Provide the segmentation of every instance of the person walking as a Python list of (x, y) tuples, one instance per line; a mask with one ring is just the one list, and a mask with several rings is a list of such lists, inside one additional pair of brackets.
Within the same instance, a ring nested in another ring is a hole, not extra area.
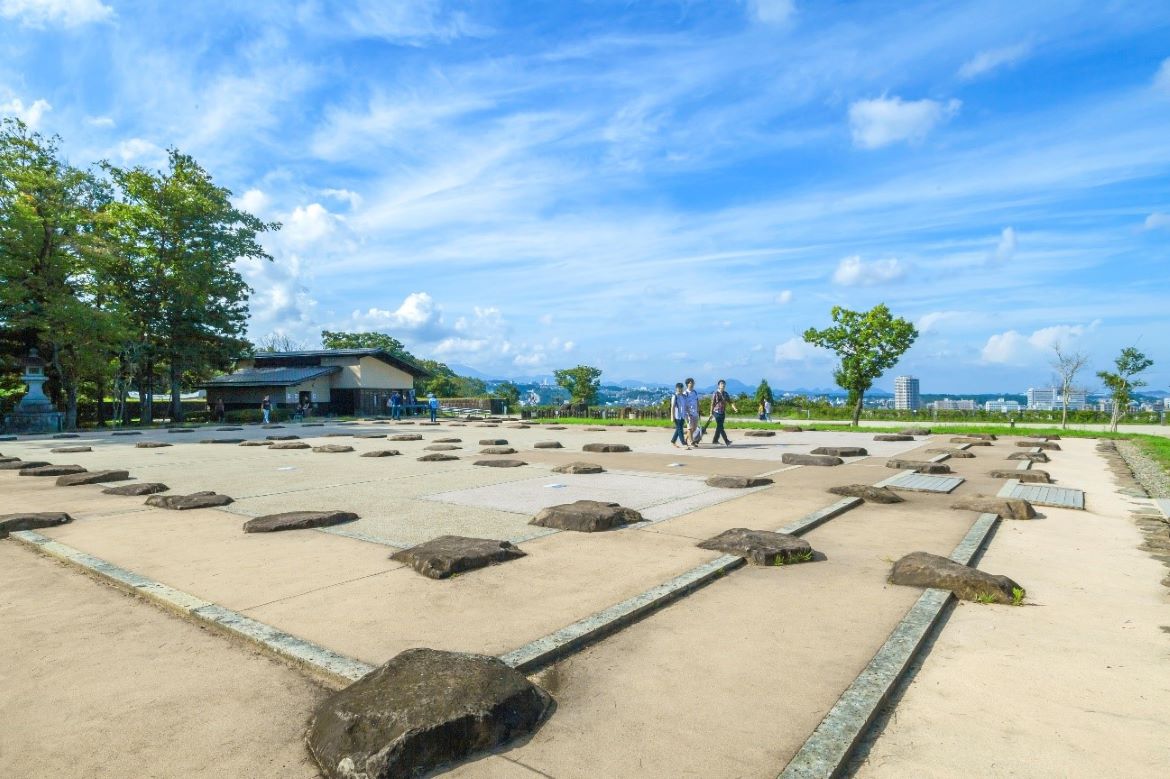
[(684, 393), (688, 436), (688, 442), (691, 447), (698, 447), (696, 436), (698, 431), (699, 419), (699, 395), (695, 388), (695, 382), (693, 378), (686, 378), (685, 383), (686, 388)]
[(392, 394), (390, 399), (391, 411), (392, 420), (400, 420), (402, 413), (403, 397), (400, 391), (396, 390)]
[(433, 393), (428, 393), (428, 404), (430, 419), (431, 422), (436, 422), (437, 414), (439, 406), (439, 402)]
[(686, 419), (686, 413), (684, 387), (683, 383), (676, 383), (674, 393), (670, 398), (670, 415), (676, 429), (670, 443), (677, 448), (689, 448), (684, 430), (684, 423)]
[(726, 383), (722, 379), (717, 382), (716, 390), (712, 395), (711, 410), (716, 423), (716, 428), (712, 440), (717, 445), (722, 437), (726, 446), (730, 446), (731, 442), (725, 430), (724, 425), (726, 417), (726, 410), (728, 406), (738, 414), (738, 410), (726, 389)]
[(772, 403), (770, 399), (766, 398), (764, 400), (763, 408), (764, 412), (763, 417), (764, 421), (771, 422)]
[(269, 396), (264, 395), (260, 407), (262, 414), (263, 424), (270, 424), (270, 413), (272, 408)]

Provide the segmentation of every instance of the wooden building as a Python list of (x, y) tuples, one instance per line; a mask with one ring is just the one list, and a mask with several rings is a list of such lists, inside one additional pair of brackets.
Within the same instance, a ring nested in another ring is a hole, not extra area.
[(430, 376), (429, 372), (414, 363), (379, 349), (337, 349), (293, 352), (264, 352), (238, 359), (234, 372), (213, 378), (201, 385), (207, 392), (208, 403), (213, 405), (222, 399), (227, 410), (259, 407), (266, 394), (275, 408), (295, 409), (306, 403), (311, 404), (315, 414), (364, 415), (386, 412), (387, 400), (396, 389), (406, 398), (416, 378)]

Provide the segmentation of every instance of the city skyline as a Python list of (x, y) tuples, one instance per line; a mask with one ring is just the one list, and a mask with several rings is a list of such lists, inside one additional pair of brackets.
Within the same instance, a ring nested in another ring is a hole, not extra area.
[(0, 112), (61, 138), (70, 162), (160, 166), (170, 145), (195, 156), (242, 207), (285, 227), (264, 240), (276, 261), (239, 266), (253, 288), (251, 337), (280, 332), (313, 346), (321, 330), (376, 330), (393, 334), (417, 354), (503, 376), (544, 375), (580, 363), (599, 366), (612, 381), (694, 375), (705, 385), (719, 376), (786, 387), (831, 387), (834, 356), (803, 343), (802, 330), (827, 325), (833, 304), (861, 310), (882, 302), (920, 328), (920, 340), (877, 385), (891, 391), (895, 375), (913, 374), (927, 387), (984, 394), (1045, 384), (1054, 343), (1091, 355), (1081, 382), (1090, 387), (1123, 346), (1136, 345), (1156, 361), (1145, 377), (1155, 391), (1170, 388), (1164, 269), (1170, 266), (1170, 44), (1170, 7), (1155, 3), (988, 3), (975, 8), (913, 3), (873, 13), (860, 8), (777, 0), (719, 4), (602, 2), (581, 6), (481, 5), (443, 2), (351, 3), (343, 10), (317, 3), (169, 6), (114, 0), (0, 3)]

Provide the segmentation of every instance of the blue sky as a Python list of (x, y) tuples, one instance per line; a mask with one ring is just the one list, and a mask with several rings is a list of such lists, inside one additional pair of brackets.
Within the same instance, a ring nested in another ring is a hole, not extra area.
[(736, 377), (785, 387), (830, 385), (833, 357), (801, 342), (803, 328), (826, 325), (833, 304), (865, 309), (881, 302), (920, 326), (920, 340), (879, 386), (891, 387), (895, 372), (918, 375), (924, 391), (1016, 391), (1048, 381), (1052, 342), (1089, 353), (1093, 372), (1133, 343), (1158, 362), (1148, 377), (1155, 388), (1170, 386), (1170, 6), (1164, 2), (813, 3), (797, 0), (504, 3), (415, 0), (335, 2), (140, 3), (117, 0), (0, 0), (0, 113), (19, 115), (40, 131), (62, 135), (70, 160), (158, 167), (168, 145), (192, 154), (251, 211), (286, 226), (265, 241), (276, 261), (240, 265), (254, 289), (252, 336), (278, 331), (312, 344), (321, 329), (379, 329), (400, 338), (417, 353), (500, 375), (534, 375), (583, 362), (601, 367), (607, 380)]

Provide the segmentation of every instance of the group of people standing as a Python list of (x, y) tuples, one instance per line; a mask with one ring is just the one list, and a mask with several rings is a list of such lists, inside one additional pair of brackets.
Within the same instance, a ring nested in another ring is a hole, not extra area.
[[(699, 433), (700, 407), (700, 393), (696, 390), (694, 378), (688, 378), (682, 383), (676, 383), (674, 392), (670, 401), (670, 413), (676, 429), (670, 443), (677, 448), (693, 449), (699, 445), (701, 437)], [(711, 415), (717, 425), (712, 440), (713, 444), (719, 444), (721, 439), (728, 447), (731, 443), (724, 427), (728, 407), (738, 414), (738, 410), (726, 388), (726, 383), (721, 378), (711, 396)]]

